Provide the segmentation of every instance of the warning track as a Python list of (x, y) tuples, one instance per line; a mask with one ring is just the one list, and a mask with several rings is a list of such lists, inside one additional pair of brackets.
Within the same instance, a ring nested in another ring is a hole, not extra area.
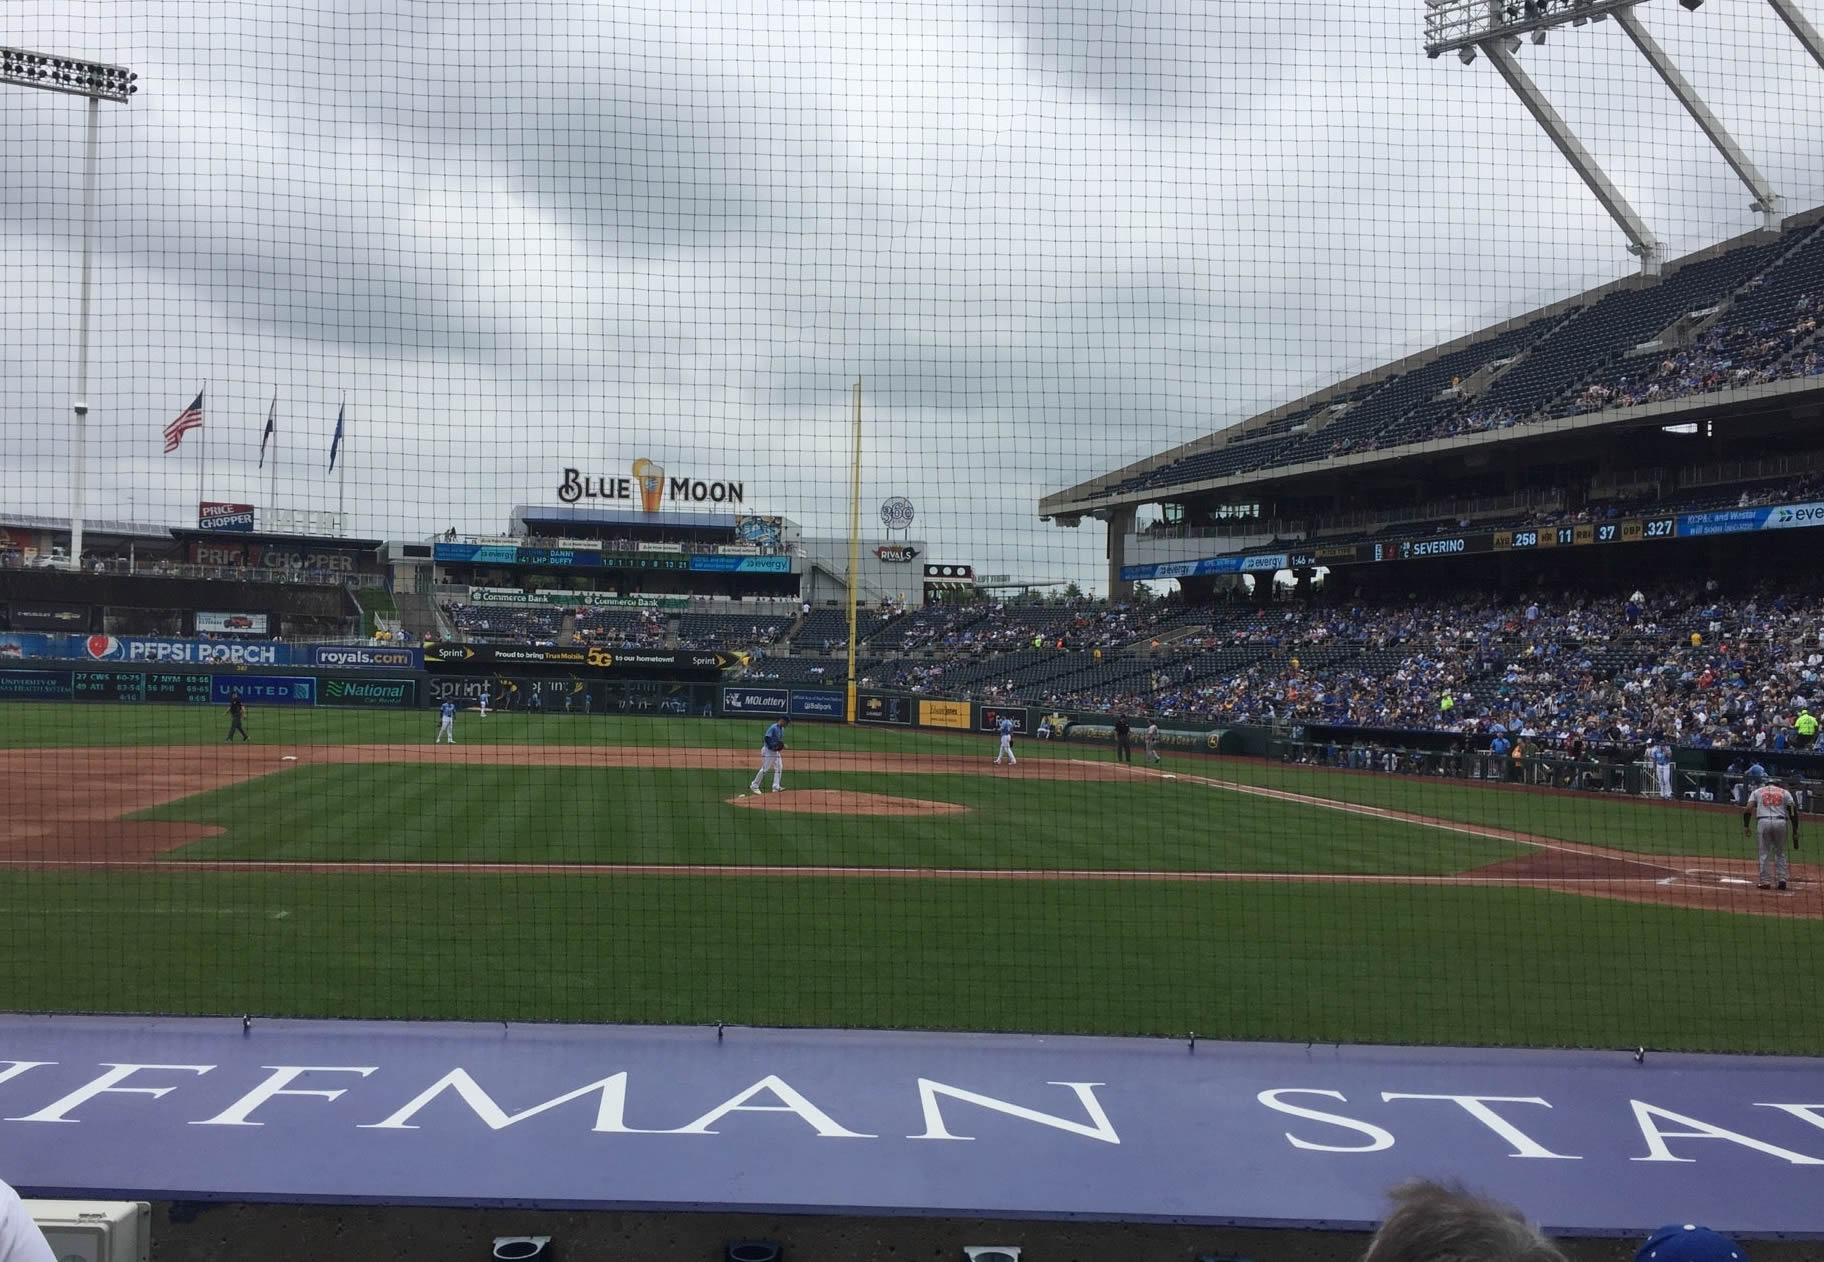
[[(1824, 890), (1812, 865), (1794, 865), (1791, 891), (1759, 891), (1749, 859), (1658, 857), (1200, 775), (1176, 774), (1175, 782), (1347, 815), (1364, 816), (1525, 845), (1532, 853), (1452, 876), (1192, 871), (639, 864), (395, 863), (175, 859), (170, 852), (221, 832), (211, 825), (178, 821), (136, 821), (122, 817), (182, 798), (303, 766), (388, 763), (726, 770), (751, 772), (754, 757), (745, 750), (604, 747), (371, 745), (294, 747), (242, 745), (117, 751), (108, 758), (106, 777), (73, 776), (71, 764), (90, 750), (0, 750), (0, 775), (13, 791), (9, 810), (0, 823), (0, 869), (141, 871), (145, 870), (298, 874), (458, 874), (677, 877), (1311, 884), (1539, 889), (1626, 901), (1792, 918), (1824, 918)], [(986, 757), (795, 751), (789, 757), (790, 771), (962, 775), (1029, 780), (1107, 781), (1160, 778), (1161, 773), (1111, 762), (1033, 757), (1012, 768), (994, 767)]]

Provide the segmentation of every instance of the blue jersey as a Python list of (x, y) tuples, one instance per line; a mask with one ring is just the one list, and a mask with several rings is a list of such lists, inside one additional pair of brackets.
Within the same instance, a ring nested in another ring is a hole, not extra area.
[(1655, 745), (1652, 750), (1652, 761), (1657, 766), (1664, 766), (1671, 762), (1670, 752), (1664, 745)]
[(453, 702), (447, 701), (440, 706), (440, 717), (446, 720), (453, 719), (457, 708)]
[(1007, 718), (1002, 718), (999, 722), (998, 729), (1001, 736), (1008, 737), (1013, 734), (1014, 726), (1012, 720)]
[(773, 751), (779, 751), (785, 747), (783, 726), (778, 723), (774, 723), (766, 729), (764, 737), (764, 748)]

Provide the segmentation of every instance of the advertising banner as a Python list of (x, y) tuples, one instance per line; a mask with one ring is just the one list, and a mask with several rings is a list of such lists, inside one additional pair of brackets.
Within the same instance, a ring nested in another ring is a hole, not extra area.
[(210, 567), (278, 570), (293, 573), (300, 571), (319, 571), (328, 574), (353, 574), (361, 551), (327, 545), (277, 545), (223, 540), (192, 541), (185, 552), (190, 563)]
[(0, 669), (0, 699), (64, 700), (72, 698), (72, 672), (65, 670), (26, 670)]
[[(1205, 730), (1161, 727), (1156, 743), (1163, 749), (1191, 750), (1211, 753), (1222, 752), (1223, 739), (1229, 735), (1228, 729), (1221, 728)], [(1112, 721), (1079, 722), (1066, 720), (1061, 731), (1055, 721), (1052, 728), (1064, 739), (1111, 745), (1115, 743)], [(1147, 720), (1130, 717), (1131, 741), (1136, 748), (1142, 748)]]
[(513, 605), (520, 606), (544, 603), (541, 598), (530, 595), (518, 588), (506, 588), (470, 586), (468, 590), (467, 603), (478, 605)]
[(748, 556), (692, 555), (689, 559), (689, 569), (698, 572), (789, 573), (791, 569), (791, 558), (784, 556)]
[(226, 705), (237, 691), (247, 705), (280, 706), (309, 706), (315, 704), (317, 680), (311, 677), (247, 676), (232, 675), (211, 677), (211, 703)]
[(241, 504), (205, 501), (199, 504), (198, 529), (237, 532), (252, 532), (254, 528), (255, 506), (248, 504)]
[(702, 675), (722, 671), (739, 660), (735, 654), (710, 651), (623, 650), (589, 646), (561, 647), (533, 647), (437, 642), (424, 647), (426, 669), (454, 669), (474, 672), (499, 667), (547, 666), (604, 671), (636, 671)]
[(36, 633), (0, 633), (0, 663), (27, 658), (64, 658), (71, 655), (66, 651), (69, 638), (65, 635), (51, 635)]
[(440, 543), (433, 543), (433, 560), (437, 562), (497, 564), (517, 564), (519, 557), (519, 550), (516, 546), (482, 545), (467, 543)]
[(561, 589), (539, 589), (537, 594), (550, 603), (601, 608), (643, 609), (677, 611), (688, 610), (690, 603), (686, 597), (614, 596), (592, 591), (581, 591)]
[(261, 613), (198, 611), (195, 615), (195, 629), (198, 633), (225, 634), (238, 634), (261, 637), (269, 635), (269, 619), (267, 614)]
[(417, 648), (353, 646), (317, 646), (311, 649), (307, 664), (325, 668), (356, 669), (392, 669), (417, 670), (422, 668), (422, 654)]
[(790, 714), (790, 694), (786, 688), (751, 688), (730, 686), (723, 689), (723, 713), (733, 715), (760, 715), (777, 716)]
[(185, 664), (220, 664), (265, 666), (294, 664), (293, 647), (287, 644), (267, 642), (205, 641), (198, 640), (93, 635), (71, 637), (67, 655), (73, 658), (114, 662), (139, 662)]
[(846, 698), (844, 694), (835, 692), (792, 690), (789, 713), (794, 718), (809, 718), (842, 721), (846, 716)]
[(918, 722), (920, 726), (967, 730), (971, 729), (971, 705), (967, 702), (927, 700), (919, 700), (918, 705)]
[(751, 544), (734, 544), (732, 545), (718, 545), (715, 550), (718, 555), (741, 556), (760, 555), (762, 550), (759, 546)]
[(978, 709), (978, 728), (983, 731), (990, 732), (998, 731), (998, 726), (1001, 719), (1005, 718), (1013, 721), (1015, 733), (1024, 735), (1030, 733), (1029, 711), (1026, 707), (1012, 706), (1003, 706), (993, 707), (984, 705)]
[(639, 541), (635, 545), (636, 552), (651, 553), (682, 553), (685, 547), (680, 543)]
[(11, 601), (7, 607), (7, 615), (13, 629), (20, 631), (38, 631), (87, 632), (90, 626), (92, 607), (85, 604), (79, 605), (29, 601)]
[(863, 693), (858, 695), (858, 721), (862, 722), (898, 725), (910, 725), (913, 720), (913, 704), (910, 698), (897, 695)]
[(417, 686), (415, 681), (406, 679), (346, 680), (332, 678), (321, 681), (319, 703), (326, 706), (392, 707), (411, 707), (417, 702)]

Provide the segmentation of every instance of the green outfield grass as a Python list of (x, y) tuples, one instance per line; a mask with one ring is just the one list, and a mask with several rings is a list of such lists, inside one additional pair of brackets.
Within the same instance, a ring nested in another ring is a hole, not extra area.
[[(1824, 1045), (1824, 1015), (1809, 998), (1824, 979), (1824, 922), (1676, 909), (1532, 890), (1427, 884), (1320, 883), (1302, 873), (1441, 878), (1533, 851), (1510, 841), (1239, 792), (1210, 780), (1653, 854), (1746, 856), (1734, 812), (1175, 754), (1157, 776), (1105, 781), (995, 778), (990, 736), (795, 723), (792, 750), (977, 756), (983, 775), (806, 772), (787, 769), (790, 788), (842, 788), (959, 803), (967, 814), (916, 818), (854, 818), (754, 811), (730, 805), (752, 770), (521, 767), (451, 764), (295, 764), (271, 774), (166, 803), (138, 817), (219, 825), (225, 833), (173, 852), (150, 871), (0, 870), (0, 1009), (253, 1013), (276, 1015), (700, 1022), (1054, 1031), (1417, 1043), (1481, 1043), (1811, 1052)], [(99, 783), (124, 766), (155, 767), (159, 747), (218, 742), (226, 722), (217, 711), (178, 707), (0, 704), (0, 747), (54, 749), (49, 775)], [(651, 876), (452, 871), (338, 874), (220, 872), (197, 867), (200, 860), (724, 864), (1260, 873), (1269, 879), (1227, 884), (1156, 877), (1045, 880)], [(456, 729), (463, 743), (756, 749), (763, 721), (463, 714)], [(432, 712), (273, 710), (252, 712), (254, 740), (272, 746), (431, 743)], [(1021, 758), (1112, 761), (1109, 749), (1020, 741)]]
[[(852, 789), (964, 805), (968, 813), (938, 817), (854, 817), (756, 811), (729, 804), (747, 785), (748, 772), (379, 764), (306, 766), (177, 801), (136, 817), (218, 824), (226, 834), (182, 848), (173, 858), (420, 862), (639, 863), (1121, 870), (1447, 874), (1518, 856), (1524, 847), (1396, 821), (1361, 817), (1314, 846), (1312, 822), (1288, 805), (1181, 781), (1049, 781), (925, 774), (792, 774), (792, 789)], [(1066, 826), (1036, 826), (1048, 818)]]
[(946, 1028), (1407, 1043), (1434, 1042), (1816, 1052), (1824, 965), (1815, 924), (1689, 912), (1526, 891), (1404, 886), (1375, 892), (1294, 881), (1247, 885), (1064, 882), (482, 877), (258, 876), (195, 873), (181, 869), (149, 875), (0, 874), (0, 916), (56, 954), (58, 968), (10, 969), (4, 1006), (21, 1009), (365, 1015), (390, 1017)]

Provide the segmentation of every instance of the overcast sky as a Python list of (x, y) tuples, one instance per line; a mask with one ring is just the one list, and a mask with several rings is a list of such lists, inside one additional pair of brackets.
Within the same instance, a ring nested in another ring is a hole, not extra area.
[[(349, 395), (348, 504), (357, 530), (385, 537), (502, 529), (513, 504), (553, 502), (563, 467), (616, 476), (644, 456), (679, 474), (743, 481), (749, 509), (782, 512), (821, 534), (847, 529), (849, 383), (865, 377), (864, 511), (895, 493), (913, 498), (932, 559), (1032, 577), (1102, 582), (1103, 530), (1040, 525), (1039, 496), (1278, 404), (1344, 375), (1633, 270), (1624, 240), (1486, 63), (1424, 58), (1419, 0), (1304, 6), (1176, 0), (1052, 3), (674, 0), (660, 4), (398, 0), (297, 5), (16, 0), (0, 10), (0, 43), (75, 53), (136, 68), (142, 89), (130, 107), (104, 106), (92, 389), (90, 515), (185, 523), (200, 498), (273, 503), (255, 456), (269, 397), (280, 397), (280, 507), (334, 509), (338, 484), (323, 473), (338, 400)], [(76, 99), (0, 87), (0, 510), (67, 513), (84, 109)], [(1675, 256), (1754, 228), (1747, 192), (1609, 21), (1558, 33), (1520, 58)], [(1766, 5), (1714, 0), (1695, 13), (1654, 0), (1641, 13), (1794, 210), (1824, 202), (1824, 79)], [(208, 381), (206, 441), (163, 456), (159, 430)]]

